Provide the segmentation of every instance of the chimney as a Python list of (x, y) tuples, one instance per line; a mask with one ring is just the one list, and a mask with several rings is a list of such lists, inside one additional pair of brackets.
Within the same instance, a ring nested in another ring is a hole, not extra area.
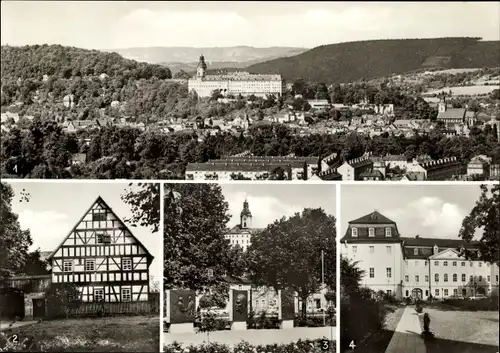
[(418, 235), (416, 235), (415, 238), (418, 239), (421, 237)]

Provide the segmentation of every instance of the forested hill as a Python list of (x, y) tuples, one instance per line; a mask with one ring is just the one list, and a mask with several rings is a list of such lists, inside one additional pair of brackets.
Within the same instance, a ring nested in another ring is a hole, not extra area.
[(169, 69), (163, 66), (139, 62), (127, 59), (115, 53), (106, 53), (95, 50), (89, 50), (58, 45), (33, 45), (21, 47), (1, 46), (1, 68), (2, 82), (5, 78), (40, 79), (45, 75), (68, 79), (72, 77), (97, 75), (106, 74), (111, 77), (121, 76), (125, 78), (142, 79), (148, 79), (155, 76), (160, 79), (171, 78), (171, 73)]
[(480, 41), (481, 38), (437, 38), (431, 39), (375, 40), (344, 43), (320, 46), (298, 55), (291, 57), (277, 59), (250, 66), (246, 69), (253, 73), (275, 73), (283, 75), (286, 80), (292, 81), (300, 78), (313, 81), (343, 83), (404, 73), (420, 69), (433, 68), (471, 68), (498, 67), (500, 60), (500, 41)]

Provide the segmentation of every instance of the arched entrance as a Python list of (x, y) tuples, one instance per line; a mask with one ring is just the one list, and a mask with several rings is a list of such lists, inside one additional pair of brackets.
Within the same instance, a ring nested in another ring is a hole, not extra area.
[(413, 299), (422, 299), (423, 295), (423, 293), (422, 289), (418, 288), (414, 288), (411, 293)]

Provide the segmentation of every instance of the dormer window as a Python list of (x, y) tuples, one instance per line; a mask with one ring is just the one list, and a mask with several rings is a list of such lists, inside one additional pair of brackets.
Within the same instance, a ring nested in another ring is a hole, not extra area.
[(385, 236), (387, 237), (391, 237), (392, 235), (392, 231), (390, 227), (386, 227), (385, 230)]
[(357, 237), (358, 235), (358, 229), (354, 227), (352, 229), (352, 237)]
[(434, 255), (438, 253), (438, 248), (436, 244), (433, 248), (433, 251)]
[(373, 228), (369, 228), (369, 237), (374, 237), (375, 235), (375, 229)]
[(414, 252), (413, 250), (414, 255), (418, 255), (418, 248), (414, 248)]

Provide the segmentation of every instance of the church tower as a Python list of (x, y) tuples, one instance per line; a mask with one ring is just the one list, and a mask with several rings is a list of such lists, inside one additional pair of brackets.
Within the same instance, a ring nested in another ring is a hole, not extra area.
[(249, 205), (247, 200), (245, 200), (243, 204), (243, 209), (240, 215), (240, 225), (241, 229), (245, 229), (252, 228), (252, 215), (249, 209)]
[(201, 80), (205, 77), (207, 66), (203, 55), (201, 55), (199, 59), (199, 62), (197, 67), (197, 71), (196, 75), (197, 79)]

